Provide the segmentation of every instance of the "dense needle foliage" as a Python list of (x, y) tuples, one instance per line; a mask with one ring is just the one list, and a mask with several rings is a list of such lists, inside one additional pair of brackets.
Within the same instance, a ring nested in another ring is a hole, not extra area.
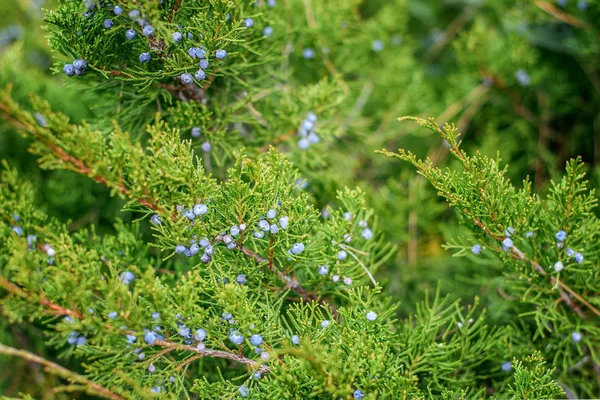
[(600, 180), (600, 94), (598, 4), (584, 1), (250, 0), (75, 0), (53, 1), (24, 0), (0, 3), (0, 315), (0, 394), (17, 398), (198, 398), (231, 399), (568, 398), (600, 396), (600, 226), (595, 188)]

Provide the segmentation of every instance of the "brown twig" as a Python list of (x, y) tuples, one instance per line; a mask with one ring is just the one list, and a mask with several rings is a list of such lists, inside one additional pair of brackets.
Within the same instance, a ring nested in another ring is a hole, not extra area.
[(203, 349), (201, 350), (196, 347), (188, 345), (175, 343), (164, 340), (156, 340), (153, 344), (163, 347), (172, 351), (178, 350), (196, 353), (198, 354), (192, 358), (197, 359), (204, 357), (210, 357), (226, 359), (242, 364), (247, 365), (254, 369), (260, 369), (261, 372), (266, 373), (270, 372), (269, 367), (263, 364), (259, 364), (254, 360), (235, 353), (225, 351), (210, 349)]
[(177, 0), (177, 3), (175, 4), (169, 17), (169, 22), (172, 23), (174, 16), (178, 10), (181, 4), (182, 0)]
[[(254, 368), (260, 367), (257, 362), (251, 359), (246, 358), (241, 355), (224, 351), (208, 349), (201, 350), (192, 346), (175, 343), (165, 340), (155, 340), (154, 345), (166, 348), (158, 354), (162, 355), (175, 350), (180, 350), (189, 351), (200, 354), (203, 357), (214, 357), (227, 359), (248, 365)], [(44, 297), (40, 297), (39, 302), (44, 306), (52, 310), (59, 315), (69, 315), (83, 321), (86, 317), (82, 314), (76, 311), (65, 308), (54, 303)], [(21, 288), (8, 281), (5, 277), (0, 276), (0, 286), (11, 293), (26, 298), (33, 298), (32, 294), (27, 292)], [(269, 372), (268, 366), (260, 365), (261, 371)], [(132, 335), (138, 335), (138, 332), (132, 331), (125, 332)], [(111, 329), (111, 325), (103, 325), (107, 329)]]
[(0, 343), (0, 353), (7, 355), (19, 357), (25, 360), (44, 366), (46, 371), (71, 382), (81, 385), (89, 395), (99, 396), (105, 398), (113, 400), (125, 400), (125, 398), (94, 382), (60, 365), (45, 359), (37, 355), (27, 351), (14, 348)]
[(543, 10), (543, 11), (564, 22), (575, 27), (581, 28), (582, 27), (586, 27), (585, 24), (575, 17), (568, 14), (562, 11), (556, 7), (552, 4), (545, 1), (537, 0), (535, 2), (536, 6)]
[(430, 62), (436, 58), (442, 51), (445, 47), (456, 35), (474, 15), (478, 8), (473, 6), (472, 7), (468, 7), (451, 22), (446, 29), (423, 55), (423, 59)]
[(284, 141), (293, 136), (296, 132), (297, 131), (293, 129), (276, 138), (271, 142), (273, 143), (269, 143), (259, 148), (260, 153), (261, 152), (265, 152), (266, 151), (272, 146)]
[[(79, 319), (83, 319), (84, 317), (81, 313), (58, 305), (52, 302), (42, 295), (39, 299), (39, 303), (53, 311), (57, 315), (68, 315)], [(9, 292), (20, 297), (27, 298), (31, 298), (32, 295), (13, 283), (3, 276), (0, 275), (0, 286)]]
[[(554, 275), (550, 275), (550, 281), (553, 286), (558, 286), (561, 299), (582, 319), (586, 317), (580, 306), (574, 302), (567, 292), (570, 294), (595, 314), (600, 317), (600, 311), (592, 305), (563, 282), (557, 279)], [(513, 245), (510, 250), (514, 257), (530, 264), (536, 272), (545, 277), (548, 275), (543, 268), (537, 261), (527, 258), (523, 252)], [(461, 211), (469, 218), (490, 237), (500, 242), (506, 238), (505, 236), (493, 234), (486, 225), (477, 218), (471, 216), (467, 208)], [(466, 170), (470, 170), (465, 157), (455, 142), (451, 148), (452, 153), (462, 162)], [(428, 177), (426, 167), (420, 167), (420, 172)], [(482, 190), (481, 194), (483, 198), (485, 195)], [(439, 133), (442, 133), (438, 127)]]
[(72, 166), (76, 172), (85, 175), (99, 183), (103, 184), (109, 188), (115, 189), (120, 193), (157, 212), (161, 212), (161, 208), (148, 200), (143, 198), (138, 198), (133, 195), (129, 189), (122, 185), (115, 185), (110, 183), (106, 177), (97, 174), (81, 160), (68, 154), (64, 149), (46, 140), (37, 133), (34, 127), (25, 123), (16, 120), (10, 116), (8, 107), (4, 103), (0, 102), (0, 108), (6, 120), (17, 129), (23, 130), (29, 133), (35, 137), (64, 162)]

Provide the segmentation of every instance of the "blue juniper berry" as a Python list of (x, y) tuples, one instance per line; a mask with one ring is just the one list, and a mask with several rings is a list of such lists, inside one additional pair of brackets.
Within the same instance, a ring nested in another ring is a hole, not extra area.
[(126, 39), (129, 40), (133, 40), (137, 35), (136, 31), (132, 29), (127, 29), (125, 33)]
[(193, 208), (194, 215), (195, 214), (199, 216), (199, 215), (203, 215), (207, 213), (208, 209), (206, 205), (204, 204), (196, 204)]
[(254, 346), (259, 346), (263, 343), (263, 339), (261, 335), (257, 334), (253, 334), (250, 338), (250, 343)]
[(366, 314), (366, 318), (370, 321), (375, 321), (377, 318), (377, 314), (375, 312), (371, 311)]
[(227, 53), (226, 51), (221, 49), (222, 50), (217, 50), (215, 54), (215, 57), (220, 60), (224, 59), (226, 57)]
[(201, 69), (200, 69), (195, 72), (194, 76), (196, 80), (201, 81), (205, 79), (206, 77), (206, 73)]
[(120, 280), (121, 280), (123, 284), (129, 284), (135, 277), (133, 273), (129, 271), (126, 271), (120, 274)]
[(179, 76), (181, 82), (186, 85), (190, 84), (193, 82), (193, 78), (191, 74), (187, 73), (184, 73)]
[(154, 27), (151, 25), (146, 25), (142, 30), (143, 35), (147, 37), (152, 36), (154, 33)]

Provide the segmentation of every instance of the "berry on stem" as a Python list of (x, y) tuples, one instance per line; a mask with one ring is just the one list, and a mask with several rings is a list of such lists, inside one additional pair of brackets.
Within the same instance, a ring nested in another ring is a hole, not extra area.
[(153, 35), (154, 33), (154, 27), (151, 25), (147, 25), (143, 27), (142, 32), (144, 36), (148, 37)]
[(201, 81), (205, 79), (206, 77), (206, 73), (201, 69), (195, 72), (194, 76), (197, 81)]
[(127, 31), (126, 29), (125, 35), (127, 40), (133, 40), (137, 35), (136, 31), (132, 29), (128, 29)]
[(557, 273), (558, 272), (562, 271), (564, 267), (562, 263), (562, 262), (559, 261), (554, 264), (554, 269)]
[(207, 337), (207, 331), (201, 328), (195, 331), (194, 339), (197, 341), (201, 342), (202, 341)]
[(257, 334), (253, 334), (250, 338), (250, 343), (254, 346), (259, 346), (263, 343), (263, 339), (261, 335)]
[(291, 253), (295, 255), (302, 253), (304, 251), (305, 247), (303, 243), (295, 243), (290, 250)]
[(191, 74), (187, 73), (182, 73), (184, 74), (181, 74), (179, 78), (180, 78), (181, 83), (182, 83), (185, 85), (191, 84), (193, 82), (193, 78)]
[(157, 338), (156, 337), (155, 333), (151, 331), (147, 332), (146, 332), (144, 336), (144, 340), (147, 344), (152, 345), (154, 344)]
[(226, 51), (221, 49), (222, 50), (217, 50), (215, 54), (215, 57), (220, 60), (224, 59), (226, 57), (227, 53)]
[(65, 64), (63, 68), (63, 72), (68, 76), (70, 77), (75, 75), (75, 69), (73, 65), (71, 64)]
[[(193, 208), (193, 213), (198, 216), (206, 214), (208, 210), (207, 206), (204, 204), (196, 204)], [(205, 247), (204, 245), (203, 247)]]
[(128, 285), (131, 281), (135, 279), (135, 277), (133, 273), (129, 271), (126, 271), (120, 274), (120, 279), (124, 285), (125, 284)]

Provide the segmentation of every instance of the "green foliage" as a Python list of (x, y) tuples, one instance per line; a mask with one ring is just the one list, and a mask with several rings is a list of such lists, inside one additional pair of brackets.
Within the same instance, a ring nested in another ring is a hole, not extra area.
[(545, 362), (540, 353), (536, 353), (522, 361), (517, 361), (514, 366), (515, 370), (514, 375), (515, 382), (514, 387), (510, 387), (509, 393), (515, 397), (520, 399), (541, 398), (558, 398), (564, 395), (563, 391), (552, 378), (552, 373), (544, 367)]
[[(600, 221), (593, 212), (598, 203), (593, 190), (588, 190), (581, 160), (572, 160), (567, 164), (565, 177), (559, 182), (553, 183), (546, 200), (532, 194), (529, 182), (525, 180), (522, 188), (516, 189), (505, 176), (506, 168), (501, 168), (499, 158), (492, 159), (478, 153), (469, 157), (460, 147), (459, 135), (455, 126), (447, 124), (441, 129), (431, 120), (409, 118), (437, 133), (448, 142), (450, 153), (461, 162), (462, 171), (444, 170), (433, 165), (430, 159), (420, 160), (413, 154), (402, 149), (396, 154), (384, 151), (385, 155), (397, 157), (412, 164), (460, 214), (463, 222), (473, 230), (472, 236), (451, 241), (447, 248), (454, 250), (456, 256), (466, 256), (475, 242), (480, 244), (486, 257), (498, 258), (503, 264), (501, 288), (507, 295), (519, 301), (514, 310), (514, 317), (520, 319), (518, 328), (532, 335), (530, 340), (553, 364), (562, 378), (577, 386), (572, 389), (592, 394), (597, 386), (597, 375), (582, 365), (597, 362), (600, 333), (596, 321), (599, 316), (598, 300), (593, 294), (600, 289), (597, 284), (600, 229)], [(561, 240), (558, 236), (560, 230), (567, 236)], [(573, 335), (582, 335), (583, 339), (576, 340)], [(577, 254), (583, 257), (577, 261)], [(583, 372), (585, 379), (579, 379)]]
[[(0, 322), (1, 368), (15, 370), (14, 376), (0, 377), (0, 394), (41, 398), (84, 398), (92, 394), (110, 398), (240, 398), (247, 386), (250, 398), (351, 398), (357, 388), (368, 398), (598, 397), (600, 383), (594, 369), (598, 362), (598, 194), (588, 190), (599, 182), (597, 119), (599, 100), (597, 4), (499, 1), (344, 0), (336, 1), (281, 0), (272, 8), (266, 1), (192, 0), (77, 0), (57, 1), (21, 0), (0, 4), (0, 154), (3, 161), (0, 194), (0, 302), (5, 319)], [(257, 225), (270, 209), (289, 219), (288, 228), (256, 237)], [(179, 75), (198, 71), (200, 61), (187, 55), (192, 45), (207, 50), (206, 79), (183, 85)], [(209, 259), (178, 254), (175, 248), (207, 238), (215, 250)], [(300, 125), (311, 111), (317, 115), (315, 143), (302, 150)], [(395, 123), (397, 115), (436, 115), (435, 120), (418, 120), (430, 130)], [(63, 65), (84, 57), (89, 65), (83, 76), (65, 77)], [(410, 163), (395, 163), (373, 152), (381, 148), (413, 150), (396, 155)], [(181, 325), (208, 330), (203, 341), (182, 336)], [(191, 221), (181, 212), (204, 202), (209, 211)], [(262, 334), (264, 354), (255, 353), (248, 336)], [(151, 345), (142, 340), (148, 329), (165, 336)], [(461, 224), (426, 183), (457, 209)], [(245, 336), (242, 345), (231, 344), (229, 327)], [(509, 252), (502, 248), (508, 227), (514, 228)], [(555, 244), (558, 229), (568, 234), (561, 247)], [(306, 246), (300, 254), (288, 252), (296, 242)], [(141, 30), (148, 22), (155, 32), (146, 38)], [(43, 366), (47, 374), (31, 373), (32, 364)], [(152, 54), (149, 63), (138, 62), (142, 51)], [(230, 228), (246, 226), (238, 236), (229, 237)], [(125, 40), (125, 29), (136, 30), (135, 40)], [(140, 21), (127, 15), (133, 8), (141, 12)], [(225, 60), (214, 57), (217, 49), (228, 51)], [(483, 247), (480, 256), (470, 252), (476, 242)], [(578, 264), (568, 249), (585, 255)], [(116, 3), (125, 10), (119, 17), (111, 9)], [(365, 318), (369, 310), (378, 314), (375, 322)], [(124, 285), (127, 271), (136, 278)], [(414, 179), (413, 165), (422, 175)], [(242, 273), (246, 284), (235, 282)]]

